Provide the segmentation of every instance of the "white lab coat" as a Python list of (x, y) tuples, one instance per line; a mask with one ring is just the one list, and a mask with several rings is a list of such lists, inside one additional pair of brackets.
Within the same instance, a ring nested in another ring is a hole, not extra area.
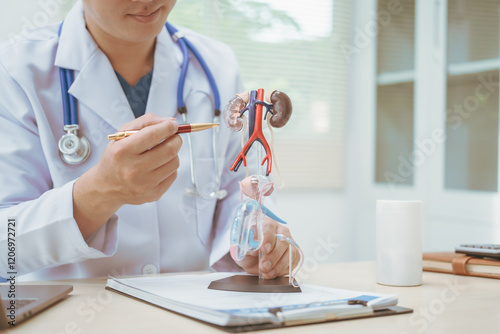
[[(5, 254), (7, 247), (7, 219), (16, 218), (16, 268), (20, 280), (40, 280), (181, 271), (203, 270), (215, 264), (224, 270), (237, 268), (228, 255), (230, 227), (240, 200), (238, 181), (244, 177), (244, 166), (239, 173), (230, 172), (229, 167), (239, 152), (239, 134), (233, 133), (222, 124), (220, 128), (219, 152), (222, 169), (222, 187), (230, 194), (222, 201), (186, 197), (184, 188), (191, 187), (188, 148), (186, 138), (179, 154), (181, 163), (177, 179), (169, 190), (159, 201), (136, 206), (126, 204), (88, 240), (84, 240), (73, 217), (72, 190), (74, 181), (98, 162), (108, 142), (106, 135), (115, 132), (125, 123), (133, 120), (134, 116), (111, 65), (85, 28), (82, 4), (79, 0), (66, 18), (60, 39), (57, 25), (46, 27), (0, 47), (0, 227), (0, 254)], [(153, 78), (146, 112), (176, 118), (179, 123), (183, 123), (176, 109), (176, 93), (182, 57), (179, 48), (164, 29), (157, 38)], [(88, 160), (79, 166), (67, 166), (60, 160), (57, 143), (64, 133), (59, 67), (74, 69), (76, 78), (69, 92), (78, 99), (80, 131), (90, 140), (92, 151)], [(242, 89), (235, 55), (226, 45), (188, 30), (181, 29), (203, 55), (220, 89), (222, 107)], [(207, 78), (192, 56), (185, 87), (184, 98), (187, 104), (189, 122), (211, 122), (213, 118), (212, 95)], [(214, 178), (211, 130), (192, 134), (199, 186), (208, 194)], [(8, 277), (7, 255), (0, 255), (0, 276)]]

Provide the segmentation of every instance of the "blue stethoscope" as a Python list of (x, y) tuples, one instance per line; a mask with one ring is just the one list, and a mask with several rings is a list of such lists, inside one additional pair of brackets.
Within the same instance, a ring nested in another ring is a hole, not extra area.
[[(79, 133), (78, 108), (76, 98), (68, 93), (69, 90), (74, 81), (74, 71), (68, 69), (60, 68), (60, 82), (61, 86), (65, 133), (60, 139), (58, 144), (60, 156), (63, 161), (70, 165), (78, 165), (82, 163), (89, 157), (91, 150), (90, 144), (87, 138)], [(183, 97), (185, 81), (189, 64), (189, 50), (195, 56), (202, 68), (209, 82), (213, 94), (214, 102), (214, 116), (213, 123), (219, 123), (220, 117), (220, 95), (214, 77), (200, 53), (188, 39), (172, 25), (166, 22), (165, 26), (171, 37), (179, 46), (183, 57), (177, 92), (177, 110), (181, 115), (184, 123), (188, 123), (187, 116), (187, 109)], [(227, 195), (227, 191), (220, 188), (221, 183), (218, 156), (218, 147), (219, 127), (213, 129), (212, 147), (214, 155), (215, 179), (214, 190), (207, 194), (201, 191), (197, 185), (194, 154), (191, 139), (191, 135), (187, 133), (187, 139), (190, 155), (190, 160), (191, 180), (193, 185), (193, 189), (186, 189), (185, 193), (189, 196), (201, 197), (207, 199), (222, 199)], [(58, 35), (60, 36), (64, 22), (60, 24)]]

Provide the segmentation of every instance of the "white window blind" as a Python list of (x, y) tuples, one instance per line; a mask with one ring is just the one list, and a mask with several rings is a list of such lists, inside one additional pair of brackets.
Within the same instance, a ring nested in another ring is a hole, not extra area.
[(350, 39), (350, 5), (348, 0), (339, 1), (331, 0), (299, 1), (281, 0), (253, 1), (192, 0), (188, 1), (178, 1), (169, 19), (174, 24), (184, 26), (224, 42), (232, 47), (239, 60), (245, 90), (263, 88), (267, 90), (278, 89), (288, 94), (292, 100), (294, 110), (290, 121), (284, 128), (275, 130), (275, 148), (277, 161), (286, 183), (286, 189), (323, 188), (341, 188), (343, 181), (345, 117), (347, 106), (347, 62), (340, 46), (341, 42)]

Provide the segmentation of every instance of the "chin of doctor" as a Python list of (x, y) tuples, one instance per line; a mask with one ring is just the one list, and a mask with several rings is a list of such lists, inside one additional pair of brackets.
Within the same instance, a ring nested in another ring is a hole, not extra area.
[(163, 28), (168, 16), (177, 1), (175, 0), (83, 0), (86, 21), (89, 29), (94, 34), (98, 33), (107, 38), (125, 43), (137, 43), (154, 41), (156, 37)]

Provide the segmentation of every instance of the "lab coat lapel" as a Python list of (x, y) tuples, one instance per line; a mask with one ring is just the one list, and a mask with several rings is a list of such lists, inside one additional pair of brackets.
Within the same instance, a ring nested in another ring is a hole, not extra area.
[[(98, 50), (92, 56), (77, 76), (69, 91), (79, 102), (81, 106), (86, 106), (91, 110), (97, 114), (117, 130), (124, 124), (135, 119), (127, 99), (112, 67), (108, 59), (102, 51)], [(85, 117), (83, 108), (80, 108), (81, 117)]]
[(158, 36), (156, 45), (153, 77), (146, 110), (147, 113), (153, 113), (160, 116), (167, 117), (175, 117), (177, 109), (177, 104), (176, 95), (182, 60), (182, 55), (178, 47), (169, 35), (165, 27)]
[(66, 17), (63, 23), (63, 28), (61, 32), (54, 65), (58, 67), (79, 71), (96, 51), (99, 48), (87, 30), (83, 10), (83, 6), (81, 1), (78, 1), (73, 7)]

